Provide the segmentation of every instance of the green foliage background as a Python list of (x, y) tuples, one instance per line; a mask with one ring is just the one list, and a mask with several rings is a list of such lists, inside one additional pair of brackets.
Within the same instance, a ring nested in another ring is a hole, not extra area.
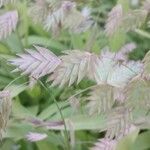
[[(68, 88), (68, 87), (62, 89), (56, 88), (50, 88), (49, 85), (45, 85), (50, 89), (47, 92), (40, 82), (31, 90), (23, 84), (27, 81), (26, 77), (18, 79), (11, 87), (14, 95), (11, 118), (9, 122), (7, 130), (3, 140), (0, 144), (0, 150), (67, 150), (65, 133), (56, 129), (57, 131), (51, 129), (47, 130), (40, 127), (34, 127), (22, 120), (27, 117), (38, 118), (47, 121), (59, 121), (62, 119), (54, 101), (55, 98), (63, 114), (64, 118), (70, 119), (74, 123), (76, 144), (75, 145), (74, 150), (86, 150), (90, 147), (100, 138), (104, 136), (98, 132), (101, 127), (105, 126), (105, 121), (103, 116), (88, 116), (82, 109), (76, 110), (69, 106), (68, 98), (72, 95), (94, 84), (86, 79), (79, 84)], [(12, 34), (9, 38), (0, 42), (0, 88), (2, 89), (19, 75), (11, 73), (12, 67), (7, 64), (6, 59), (13, 57), (16, 53), (20, 53), (24, 51), (24, 48), (29, 48), (33, 45), (40, 45), (48, 48), (58, 55), (60, 55), (62, 50), (71, 49), (85, 49), (90, 47), (94, 53), (99, 53), (104, 46), (110, 45), (115, 51), (125, 43), (130, 42), (134, 42), (138, 45), (134, 52), (130, 54), (130, 59), (138, 60), (143, 58), (145, 54), (149, 49), (150, 45), (150, 29), (144, 24), (141, 29), (122, 35), (113, 39), (108, 39), (104, 33), (104, 26), (108, 13), (115, 4), (117, 3), (116, 0), (105, 0), (81, 1), (81, 7), (85, 5), (85, 4), (92, 8), (92, 14), (95, 20), (98, 24), (97, 34), (91, 44), (88, 43), (93, 31), (89, 31), (79, 34), (68, 34), (68, 32), (64, 31), (57, 37), (53, 37), (50, 32), (46, 32), (40, 25), (35, 25), (27, 14), (27, 2), (24, 0), (24, 1), (17, 2), (16, 8), (18, 9), (21, 20), (19, 27), (16, 32)], [(146, 150), (150, 149), (150, 130), (143, 131), (136, 131), (121, 141), (118, 146), (118, 150)], [(29, 131), (47, 133), (49, 137), (45, 140), (34, 143), (28, 142), (25, 138), (25, 136)], [(119, 0), (119, 3), (124, 3), (125, 0)], [(85, 91), (82, 95), (86, 95)], [(8, 6), (8, 9), (12, 6)]]

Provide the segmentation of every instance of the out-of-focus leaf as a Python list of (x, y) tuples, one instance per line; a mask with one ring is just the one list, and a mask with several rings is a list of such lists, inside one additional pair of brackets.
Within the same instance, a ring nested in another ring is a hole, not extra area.
[(136, 139), (138, 135), (139, 131), (139, 129), (134, 129), (136, 130), (132, 132), (120, 141), (117, 146), (116, 150), (131, 150), (131, 147), (134, 142)]
[(38, 105), (34, 106), (28, 107), (28, 109), (32, 114), (36, 116), (38, 112)]
[[(70, 130), (70, 123), (68, 122), (71, 122), (73, 126), (73, 129), (76, 130), (104, 130), (104, 129), (106, 126), (106, 117), (105, 115), (93, 116), (81, 115), (77, 115), (79, 116), (73, 116), (70, 118), (66, 118), (65, 121), (66, 125), (68, 130)], [(64, 126), (58, 126), (54, 127), (50, 127), (50, 129), (59, 130), (64, 130)]]
[(137, 29), (134, 31), (139, 35), (146, 38), (150, 39), (150, 33), (143, 30)]
[(6, 141), (0, 144), (0, 149), (3, 150), (11, 150), (11, 149), (14, 145), (13, 141), (9, 140)]
[(36, 36), (29, 36), (28, 39), (28, 45), (40, 45), (45, 47), (49, 47), (53, 49), (63, 50), (66, 49), (66, 48), (67, 47), (62, 44), (56, 41), (49, 38)]
[(41, 142), (37, 142), (36, 144), (39, 150), (59, 150), (56, 148), (58, 147), (53, 144), (47, 141), (39, 141)]
[(132, 147), (132, 150), (146, 150), (150, 149), (150, 131), (146, 131), (148, 132), (141, 133), (137, 138)]
[[(39, 118), (44, 120), (50, 118), (50, 116), (51, 116), (58, 112), (58, 109), (56, 104), (53, 104), (49, 106), (40, 113), (38, 117)], [(62, 108), (68, 106), (68, 103), (64, 102), (58, 102), (59, 107)]]
[(17, 96), (27, 88), (27, 86), (25, 85), (12, 85), (8, 87), (7, 90), (9, 90), (11, 93), (11, 97), (16, 97)]
[(0, 53), (8, 54), (10, 51), (7, 46), (6, 46), (2, 43), (0, 43)]
[(14, 33), (12, 34), (11, 35), (11, 36), (6, 39), (6, 43), (13, 54), (14, 53), (18, 53), (23, 52), (23, 49), (21, 41), (19, 37)]
[(18, 99), (16, 100), (14, 100), (12, 106), (12, 112), (13, 116), (21, 118), (32, 117), (34, 117), (34, 115), (26, 108), (22, 105), (21, 104)]
[(7, 130), (5, 134), (4, 133), (4, 138), (13, 138), (15, 140), (19, 140), (23, 138), (25, 138), (25, 137), (28, 132), (33, 130), (32, 126), (30, 125), (24, 124), (26, 123), (9, 122)]

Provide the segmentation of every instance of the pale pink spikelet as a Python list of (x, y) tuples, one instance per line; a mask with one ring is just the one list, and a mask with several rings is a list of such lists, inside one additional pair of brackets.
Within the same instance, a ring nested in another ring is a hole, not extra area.
[(136, 47), (137, 46), (133, 43), (130, 43), (126, 44), (119, 50), (120, 51), (115, 54), (115, 59), (122, 62), (123, 61), (128, 61), (128, 54), (133, 51)]
[(96, 145), (92, 148), (90, 149), (93, 150), (115, 150), (116, 148), (117, 141), (116, 140), (112, 140), (107, 138), (102, 138), (104, 139), (99, 139), (98, 142), (97, 142), (93, 145)]
[(128, 60), (128, 54), (133, 51), (136, 47), (137, 46), (133, 43), (128, 43), (124, 45), (119, 51), (115, 53), (110, 51), (111, 50), (107, 47), (105, 47), (102, 49), (101, 56), (101, 57), (105, 57), (108, 58), (113, 59), (119, 62), (124, 62)]
[(18, 12), (16, 11), (10, 11), (6, 13), (1, 16), (0, 17), (0, 29), (1, 27), (0, 32), (0, 39), (3, 39), (10, 35), (12, 32), (13, 31), (15, 31), (17, 25), (18, 19)]
[(62, 87), (66, 85), (70, 86), (75, 83), (79, 84), (81, 80), (85, 77), (90, 77), (91, 79), (94, 75), (94, 65), (97, 61), (99, 59), (97, 55), (88, 52), (84, 52), (77, 50), (73, 50), (71, 51), (64, 51), (65, 55), (61, 56), (62, 63), (60, 65), (49, 78), (48, 81), (53, 81), (52, 85), (50, 86), (54, 86), (59, 85), (59, 87)]
[(136, 44), (134, 43), (127, 43), (129, 44), (125, 44), (120, 50), (123, 54), (126, 54), (133, 51), (136, 47)]
[(75, 7), (76, 6), (74, 2), (66, 1), (62, 1), (60, 7), (58, 8), (56, 8), (52, 11), (50, 11), (45, 22), (45, 29), (47, 30), (51, 30), (55, 33), (59, 31), (56, 30), (60, 30), (64, 25), (64, 21), (68, 15)]
[(49, 8), (50, 10), (48, 2), (44, 0), (35, 0), (35, 1), (33, 4), (32, 2), (29, 10), (29, 15), (32, 19), (35, 24), (39, 22), (39, 23), (43, 23), (43, 20), (44, 22), (49, 12)]
[(70, 51), (66, 51), (64, 52), (66, 55), (61, 56), (62, 64), (56, 69), (52, 75), (48, 80), (49, 81), (53, 81), (52, 86), (60, 85), (59, 86), (59, 87), (63, 87), (65, 85), (69, 85), (70, 87), (73, 83), (77, 82), (77, 84), (87, 75), (88, 71), (88, 65), (90, 60), (90, 56), (91, 58), (92, 54), (87, 52), (82, 52), (78, 50), (74, 50)]
[(25, 54), (18, 54), (19, 58), (16, 58), (12, 60), (10, 60), (11, 64), (17, 67), (17, 69), (13, 71), (18, 71), (20, 70), (24, 72), (22, 74), (28, 75), (27, 74), (36, 79), (37, 79), (53, 72), (61, 62), (61, 60), (53, 53), (47, 49), (42, 47), (37, 46), (33, 46), (36, 48), (36, 52), (35, 50), (27, 49), (26, 50), (27, 53)]
[(130, 130), (132, 119), (132, 117), (130, 109), (126, 108), (123, 106), (121, 107), (117, 107), (113, 109), (109, 112), (107, 120), (106, 133), (105, 137), (111, 139), (120, 139), (124, 137), (124, 136), (128, 134), (128, 130), (129, 132)]
[(106, 31), (107, 35), (112, 36), (118, 29), (122, 22), (123, 14), (122, 6), (119, 4), (115, 6), (111, 11), (108, 16), (108, 20), (107, 20), (105, 28), (105, 33)]
[[(90, 8), (86, 7), (85, 7), (80, 11), (82, 12), (80, 12), (76, 10), (72, 11), (72, 14), (69, 15), (67, 20), (65, 22), (65, 27), (69, 29), (71, 31), (69, 32), (79, 33), (87, 31), (94, 23), (94, 21), (92, 20)], [(79, 18), (75, 21), (77, 22), (74, 22), (74, 18)]]
[[(62, 1), (59, 7), (57, 9), (57, 7), (50, 12), (46, 20), (44, 25), (46, 30), (51, 30), (55, 33), (62, 29), (69, 29), (70, 32), (73, 32), (78, 33), (86, 31), (89, 27), (90, 28), (93, 22), (91, 19), (90, 13), (90, 9), (84, 7), (82, 11), (78, 11), (76, 7), (76, 3), (71, 1)], [(75, 22), (74, 19), (76, 18), (77, 18)]]
[(26, 139), (31, 142), (35, 142), (43, 140), (47, 138), (48, 137), (47, 134), (40, 133), (30, 132), (26, 135)]

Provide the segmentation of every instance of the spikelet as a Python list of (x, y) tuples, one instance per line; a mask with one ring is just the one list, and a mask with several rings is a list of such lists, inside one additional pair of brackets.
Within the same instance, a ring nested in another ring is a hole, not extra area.
[(32, 133), (34, 132), (30, 132), (26, 135), (26, 139), (31, 142), (35, 142), (43, 140), (47, 138), (49, 136), (47, 134), (41, 133), (34, 133), (36, 132)]
[(127, 107), (126, 109), (123, 105), (123, 107), (117, 107), (113, 109), (115, 110), (111, 110), (108, 114), (108, 117), (106, 129), (106, 133), (105, 137), (110, 139), (114, 139), (114, 138), (118, 140), (119, 139), (120, 139), (129, 133), (130, 131), (131, 126), (132, 122), (132, 116), (130, 111)]
[(108, 17), (105, 28), (105, 31), (108, 36), (112, 36), (118, 29), (122, 23), (123, 14), (123, 10), (121, 5), (119, 4), (117, 5), (112, 9), (108, 15)]
[(108, 84), (112, 86), (118, 87), (122, 87), (126, 86), (126, 85), (129, 81), (131, 79), (137, 75), (138, 74), (142, 72), (143, 66), (141, 62), (137, 62), (133, 61), (124, 62), (120, 64), (116, 58), (115, 60), (115, 54), (108, 52), (103, 52), (99, 60), (95, 65), (95, 69), (94, 73), (95, 75), (94, 80), (99, 84)]
[(70, 14), (75, 7), (76, 6), (74, 2), (66, 1), (62, 1), (62, 2), (58, 8), (57, 7), (52, 10), (54, 11), (50, 11), (48, 15), (44, 24), (45, 24), (45, 29), (48, 30), (52, 30), (55, 34), (56, 30), (58, 32), (57, 30), (60, 30), (64, 25), (64, 20), (66, 20), (68, 15)]
[(118, 53), (115, 54), (115, 59), (119, 61), (128, 61), (128, 54), (133, 51), (136, 47), (135, 43), (128, 43), (126, 44), (120, 49)]
[(115, 101), (114, 98), (114, 88), (112, 86), (106, 85), (102, 85), (100, 86), (95, 87), (97, 88), (92, 89), (91, 93), (90, 91), (90, 95), (91, 96), (87, 97), (88, 104), (87, 102), (87, 108), (90, 115), (97, 114), (105, 113), (105, 112), (109, 111), (112, 107)]
[(87, 52), (82, 52), (78, 50), (73, 50), (71, 51), (66, 51), (64, 52), (66, 55), (61, 56), (62, 64), (55, 70), (53, 74), (48, 80), (49, 81), (53, 81), (52, 86), (60, 85), (58, 86), (61, 87), (62, 87), (67, 84), (67, 85), (71, 86), (73, 83), (77, 81), (77, 84), (87, 75), (88, 71), (88, 66), (90, 59), (90, 57), (93, 55)]
[(146, 111), (148, 111), (150, 108), (150, 82), (144, 79), (143, 79), (139, 76), (136, 77), (130, 81), (129, 85), (127, 86), (126, 93), (127, 97), (125, 103), (126, 101), (126, 105), (130, 108), (135, 109), (139, 110), (137, 109), (142, 109)]
[(147, 15), (148, 14), (146, 10), (142, 9), (137, 10), (139, 9), (129, 11), (128, 13), (124, 13), (122, 9), (122, 6), (119, 4), (115, 6), (111, 11), (108, 16), (107, 23), (106, 21), (105, 31), (108, 36), (112, 36), (113, 35), (117, 32), (121, 30), (121, 31), (125, 31), (127, 32), (131, 30), (133, 30), (137, 28), (141, 27), (141, 25), (145, 22)]
[(145, 10), (140, 9), (138, 10), (134, 10), (130, 11), (126, 16), (125, 15), (123, 19), (121, 28), (126, 31), (134, 30), (135, 29), (141, 27), (144, 22), (145, 22), (147, 15), (147, 11)]
[(115, 140), (108, 139), (106, 138), (102, 138), (104, 139), (99, 139), (98, 142), (97, 142), (93, 145), (96, 145), (92, 148), (90, 149), (93, 150), (115, 150), (116, 148), (117, 141)]
[(20, 70), (24, 72), (21, 74), (25, 75), (23, 74), (27, 75), (27, 74), (36, 79), (37, 79), (53, 72), (56, 68), (61, 62), (61, 61), (57, 56), (47, 49), (42, 47), (37, 46), (33, 46), (35, 47), (37, 51), (29, 49), (26, 50), (27, 54), (19, 54), (17, 55), (21, 58), (16, 58), (12, 60), (10, 60), (11, 64), (17, 66), (17, 67), (18, 68), (13, 71), (18, 71)]
[(50, 0), (51, 1), (41, 0), (35, 0), (35, 2), (31, 4), (29, 11), (29, 16), (31, 16), (31, 19), (32, 17), (34, 23), (38, 23), (38, 22), (42, 23), (45, 22), (46, 19), (50, 12), (52, 12), (54, 8), (56, 8), (60, 5), (60, 1)]
[(6, 128), (8, 120), (9, 120), (9, 116), (11, 112), (11, 104), (12, 106), (11, 102), (11, 98), (10, 93), (9, 91), (1, 91), (0, 94), (0, 135), (2, 138), (2, 135)]
[(119, 52), (114, 53), (116, 52), (110, 52), (112, 51), (108, 48), (110, 47), (104, 47), (102, 50), (101, 57), (104, 57), (112, 59), (118, 62), (127, 62), (128, 60), (128, 54), (133, 51), (136, 47), (135, 43), (128, 43), (126, 44), (117, 51)]
[(5, 38), (11, 34), (13, 30), (14, 31), (15, 30), (17, 25), (18, 19), (18, 12), (16, 11), (10, 11), (0, 16), (0, 40)]
[[(64, 22), (64, 27), (68, 29), (69, 29), (70, 32), (79, 33), (84, 32), (90, 28), (93, 24), (94, 23), (91, 17), (90, 13), (90, 9), (86, 7), (84, 8), (82, 8), (84, 9), (80, 12), (75, 9), (72, 11), (73, 12), (69, 14)], [(75, 22), (74, 19), (76, 18), (77, 18)]]
[[(52, 30), (54, 34), (55, 33), (59, 32), (62, 29), (70, 29), (68, 30), (72, 32), (76, 32), (78, 33), (86, 31), (89, 27), (90, 28), (93, 23), (93, 22), (90, 16), (90, 10), (86, 8), (84, 8), (81, 12), (77, 10), (75, 2), (67, 1), (61, 1), (61, 4), (59, 1), (59, 5), (55, 6), (52, 11), (50, 11), (48, 15), (44, 24), (45, 29), (48, 30)], [(76, 19), (76, 21), (73, 20)]]

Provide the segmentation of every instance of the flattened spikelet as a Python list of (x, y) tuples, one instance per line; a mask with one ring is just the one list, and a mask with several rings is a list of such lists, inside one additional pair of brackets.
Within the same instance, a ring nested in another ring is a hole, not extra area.
[(111, 11), (108, 16), (107, 23), (106, 21), (105, 31), (108, 36), (112, 36), (113, 35), (119, 31), (123, 31), (127, 32), (131, 30), (133, 30), (137, 28), (142, 27), (140, 26), (144, 23), (148, 13), (149, 12), (143, 9), (141, 9), (137, 10), (139, 9), (129, 11), (128, 13), (124, 13), (122, 9), (122, 6), (119, 4), (115, 6)]
[[(143, 67), (142, 63), (133, 61), (124, 62), (120, 64), (119, 62), (118, 64), (118, 58), (115, 57), (118, 56), (113, 53), (107, 52), (103, 54), (102, 54), (100, 58), (95, 65), (95, 69), (94, 74), (95, 74), (94, 79), (98, 84), (108, 84), (112, 86), (119, 87), (124, 87), (129, 81), (131, 79), (137, 75), (141, 72), (142, 72)], [(123, 54), (122, 56), (124, 56)]]
[(29, 132), (26, 136), (26, 137), (28, 141), (33, 142), (41, 141), (47, 138), (49, 136), (47, 134), (43, 133), (34, 133), (36, 132), (32, 133), (34, 132)]
[(71, 51), (66, 51), (65, 54), (67, 55), (64, 55), (61, 57), (62, 63), (54, 72), (52, 76), (47, 80), (49, 81), (53, 81), (52, 86), (60, 85), (58, 86), (62, 87), (67, 84), (67, 85), (71, 86), (73, 83), (77, 81), (78, 84), (87, 74), (88, 72), (88, 64), (90, 60), (91, 54), (87, 52), (82, 52), (78, 50), (73, 50)]
[(108, 36), (112, 36), (118, 29), (120, 26), (122, 22), (123, 14), (123, 10), (121, 5), (119, 4), (117, 5), (112, 9), (108, 15), (108, 18), (106, 24), (105, 30)]
[(136, 77), (132, 80), (130, 82), (128, 86), (127, 85), (126, 94), (127, 95), (126, 102), (127, 106), (133, 109), (143, 109), (148, 111), (150, 108), (150, 82), (141, 78), (138, 76)]
[(147, 15), (147, 11), (145, 10), (134, 10), (130, 12), (125, 16), (124, 16), (121, 28), (125, 30), (126, 31), (134, 30), (135, 29), (141, 27), (141, 25), (145, 22)]
[(114, 100), (114, 91), (113, 87), (112, 87), (108, 85), (100, 85), (102, 86), (98, 86), (95, 88), (90, 92), (90, 96), (88, 98), (87, 96), (88, 104), (87, 102), (87, 107), (89, 111), (88, 111), (90, 115), (96, 114), (105, 113), (111, 109), (115, 101)]
[(27, 54), (19, 54), (17, 55), (21, 58), (15, 58), (17, 59), (10, 60), (11, 64), (17, 66), (17, 69), (13, 71), (18, 71), (20, 70), (24, 72), (21, 74), (27, 74), (37, 79), (48, 74), (52, 73), (61, 62), (61, 61), (57, 56), (47, 49), (42, 47), (36, 46), (35, 47), (37, 51), (29, 49), (26, 49)]
[(130, 110), (128, 108), (122, 107), (116, 107), (115, 109), (110, 111), (110, 113), (108, 113), (108, 117), (106, 129), (106, 136), (104, 137), (111, 139), (115, 138), (116, 139), (120, 139), (129, 133), (131, 126), (132, 117), (130, 113)]
[(65, 86), (63, 85), (67, 85), (71, 86), (73, 83), (77, 82), (77, 85), (84, 77), (88, 77), (92, 78), (94, 76), (94, 72), (92, 71), (95, 71), (94, 66), (94, 65), (97, 61), (99, 59), (98, 56), (97, 56), (93, 54), (88, 52), (84, 52), (77, 50), (74, 50), (70, 51), (65, 51), (65, 54), (67, 55), (64, 55), (61, 57), (62, 63), (58, 68), (58, 69), (54, 71), (54, 73), (49, 79), (49, 81), (53, 81), (52, 86), (54, 86), (58, 85), (61, 87)]
[(0, 40), (5, 38), (11, 34), (13, 30), (14, 31), (15, 30), (17, 25), (18, 19), (18, 12), (16, 11), (10, 11), (4, 14), (5, 15), (0, 16)]
[(47, 6), (49, 6), (48, 2), (47, 2), (44, 0), (35, 0), (35, 3), (32, 3), (30, 9), (29, 10), (29, 14), (33, 20), (34, 23), (39, 23), (37, 22), (43, 23), (43, 20), (44, 22), (48, 14), (50, 8)]

